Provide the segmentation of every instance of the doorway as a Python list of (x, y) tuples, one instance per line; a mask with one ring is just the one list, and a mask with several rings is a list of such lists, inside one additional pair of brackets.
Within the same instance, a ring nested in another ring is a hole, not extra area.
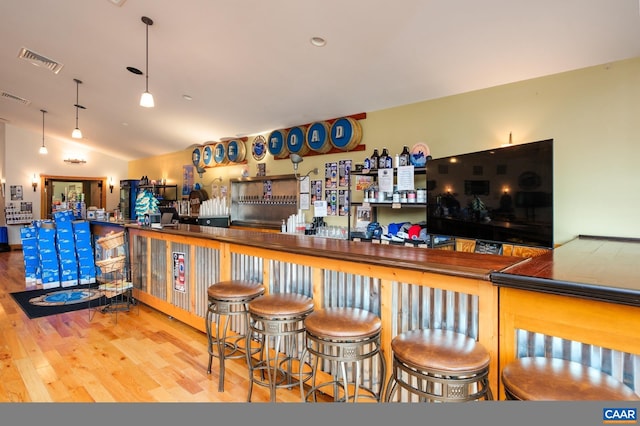
[(106, 207), (106, 177), (55, 176), (53, 175), (41, 175), (41, 207), (41, 219), (50, 219), (54, 206), (58, 206), (74, 201), (83, 201), (86, 207), (94, 206), (99, 209)]

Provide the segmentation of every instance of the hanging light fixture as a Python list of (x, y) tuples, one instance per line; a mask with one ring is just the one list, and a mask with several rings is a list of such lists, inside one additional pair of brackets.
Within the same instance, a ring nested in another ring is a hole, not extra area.
[(43, 109), (41, 109), (42, 115), (42, 145), (39, 150), (39, 153), (44, 155), (48, 154), (48, 151), (45, 145), (44, 139), (45, 135), (44, 127), (45, 125), (45, 115), (47, 111)]
[(85, 107), (79, 104), (79, 86), (83, 82), (77, 79), (73, 79), (76, 83), (77, 88), (76, 93), (76, 104), (74, 105), (76, 109), (76, 125), (72, 133), (72, 138), (79, 139), (83, 138), (82, 137), (82, 133), (78, 126), (78, 110), (81, 109), (85, 109)]
[(318, 168), (315, 168), (311, 170), (304, 176), (300, 176), (298, 173), (298, 164), (302, 162), (303, 160), (303, 156), (302, 158), (299, 154), (293, 153), (290, 155), (290, 159), (293, 165), (294, 173), (295, 178), (300, 181), (304, 180), (304, 179), (308, 178), (311, 173), (318, 174)]
[(145, 92), (141, 95), (140, 102), (140, 106), (149, 108), (154, 107), (154, 100), (153, 95), (149, 92), (148, 87), (148, 58), (149, 54), (148, 41), (148, 36), (149, 26), (153, 25), (153, 20), (145, 16), (144, 15), (141, 19), (146, 26), (146, 68), (145, 72), (146, 84)]

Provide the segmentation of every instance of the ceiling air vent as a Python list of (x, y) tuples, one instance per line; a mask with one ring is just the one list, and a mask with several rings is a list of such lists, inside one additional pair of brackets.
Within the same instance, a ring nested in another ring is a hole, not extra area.
[(23, 47), (19, 52), (18, 57), (26, 60), (37, 66), (43, 67), (48, 69), (54, 73), (54, 74), (58, 74), (61, 69), (62, 69), (63, 65), (57, 62), (30, 50)]
[(10, 99), (21, 103), (25, 105), (30, 105), (31, 101), (12, 94), (7, 92), (3, 91), (0, 90), (0, 97)]

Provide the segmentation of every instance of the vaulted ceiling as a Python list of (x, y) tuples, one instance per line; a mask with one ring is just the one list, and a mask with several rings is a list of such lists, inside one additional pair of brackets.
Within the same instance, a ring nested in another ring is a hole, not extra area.
[[(41, 133), (42, 109), (46, 109), (46, 137), (69, 140), (75, 124), (76, 96), (84, 109), (78, 109), (83, 145), (128, 160), (186, 149), (195, 144), (254, 134), (357, 113), (372, 111), (640, 56), (640, 17), (638, 0), (548, 0), (526, 1), (502, 0), (341, 0), (308, 1), (292, 0), (183, 0), (8, 0), (0, 2), (0, 121)], [(153, 108), (139, 107), (139, 98), (145, 87), (146, 26), (141, 19), (145, 15), (153, 20), (149, 32), (148, 84), (157, 105)], [(57, 73), (17, 57), (22, 47), (62, 66)], [(311, 43), (312, 36), (326, 39), (325, 47), (316, 47)], [(126, 67), (138, 68), (143, 74), (132, 74)], [(77, 88), (74, 78), (83, 82)]]

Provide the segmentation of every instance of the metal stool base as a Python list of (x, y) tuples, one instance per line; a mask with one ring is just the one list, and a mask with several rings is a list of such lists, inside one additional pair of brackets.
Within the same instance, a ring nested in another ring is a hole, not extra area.
[[(333, 402), (356, 402), (361, 398), (372, 399), (380, 403), (383, 394), (386, 369), (385, 359), (380, 350), (380, 333), (360, 340), (331, 340), (318, 337), (307, 331), (305, 348), (302, 356), (310, 355), (313, 364), (311, 387), (305, 392), (302, 382), (300, 388), (303, 402), (317, 402), (317, 392), (324, 393), (322, 389), (332, 387)], [(368, 386), (362, 386), (360, 373), (363, 361), (377, 356), (379, 357), (380, 383), (377, 390), (374, 383)], [(328, 363), (333, 376), (333, 380), (317, 383), (318, 366), (319, 362)], [(348, 379), (350, 369), (352, 379)]]
[[(212, 362), (214, 357), (219, 359), (219, 382), (218, 391), (223, 393), (224, 389), (225, 359), (237, 359), (246, 358), (246, 339), (247, 335), (246, 330), (239, 333), (228, 334), (232, 318), (239, 317), (243, 323), (240, 329), (245, 330), (249, 321), (248, 308), (248, 303), (256, 297), (249, 298), (251, 299), (236, 301), (226, 301), (209, 298), (209, 302), (206, 321), (206, 330), (208, 341), (208, 348), (209, 358), (208, 362), (207, 373), (210, 374), (212, 370)], [(215, 323), (215, 333), (212, 329), (212, 323)], [(224, 317), (224, 323), (220, 323), (221, 317)], [(252, 353), (257, 353), (254, 349)]]
[(482, 399), (489, 400), (493, 399), (488, 379), (488, 367), (478, 370), (457, 375), (450, 372), (434, 370), (427, 371), (422, 367), (408, 364), (403, 362), (394, 356), (393, 363), (393, 371), (387, 386), (386, 402), (390, 402), (398, 389), (398, 387), (417, 397), (419, 402), (459, 402), (474, 401)]
[[(252, 341), (259, 341), (259, 346), (253, 350), (251, 355), (247, 354), (247, 361), (249, 368), (249, 388), (247, 401), (251, 402), (252, 392), (254, 384), (265, 387), (270, 388), (270, 402), (276, 402), (276, 389), (283, 388), (290, 389), (303, 383), (311, 378), (311, 366), (296, 355), (300, 354), (301, 341), (305, 330), (304, 325), (306, 314), (286, 319), (272, 318), (267, 318), (252, 314), (247, 337), (247, 346), (251, 345)], [(258, 358), (252, 356), (258, 354)]]

